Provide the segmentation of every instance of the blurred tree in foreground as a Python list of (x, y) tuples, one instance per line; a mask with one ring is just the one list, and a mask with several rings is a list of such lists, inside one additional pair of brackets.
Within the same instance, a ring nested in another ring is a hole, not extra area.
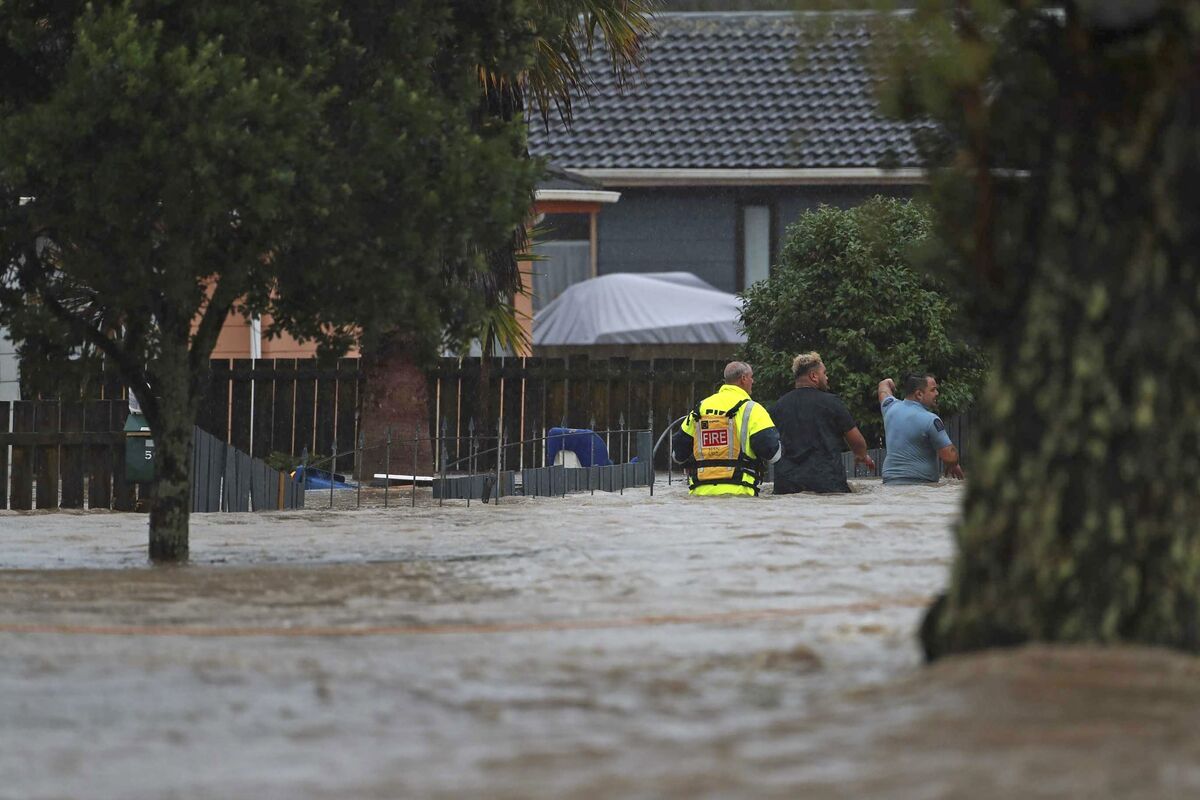
[(925, 369), (937, 375), (942, 388), (941, 411), (946, 416), (969, 406), (983, 373), (983, 355), (955, 332), (956, 309), (936, 279), (909, 267), (909, 258), (926, 245), (933, 224), (927, 207), (915, 202), (877, 197), (858, 207), (846, 210), (827, 206), (803, 214), (788, 230), (783, 250), (770, 278), (753, 285), (746, 291), (742, 322), (748, 339), (739, 356), (755, 366), (756, 392), (764, 400), (776, 398), (792, 388), (791, 360), (798, 352), (819, 351), (831, 375), (832, 389), (845, 401), (870, 442), (882, 434), (876, 391), (879, 380)]
[(537, 167), (525, 157), (522, 123), (481, 115), (479, 64), (518, 74), (531, 63), (534, 32), (523, 3), (512, 0), (387, 3), (322, 0), (79, 3), (0, 3), (0, 250), (2, 318), (17, 340), (68, 335), (101, 351), (141, 400), (158, 446), (156, 495), (150, 516), (149, 549), (152, 559), (177, 560), (188, 556), (190, 440), (217, 335), (231, 310), (273, 318), (276, 326), (339, 353), (350, 340), (402, 325), (414, 347), (433, 347), (450, 327), (472, 323), (459, 309), (483, 309), (473, 289), (487, 247), (504, 243), (525, 214)]
[(954, 3), (927, 3), (901, 27), (891, 63), (893, 111), (932, 123), (923, 142), (932, 163), (932, 193), (955, 268), (947, 274), (971, 297), (970, 311), (993, 352), (993, 368), (979, 405), (979, 431), (948, 593), (931, 608), (921, 632), (928, 656), (1026, 641), (1133, 642), (1200, 650), (1200, 378), (1195, 355), (1200, 347), (1200, 221), (1193, 212), (1200, 176), (1200, 5), (1182, 0), (1156, 2), (960, 0)]

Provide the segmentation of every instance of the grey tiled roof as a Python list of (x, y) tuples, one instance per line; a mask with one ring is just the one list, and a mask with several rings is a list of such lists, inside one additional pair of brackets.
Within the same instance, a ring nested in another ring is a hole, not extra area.
[(609, 168), (839, 168), (920, 165), (907, 127), (880, 115), (872, 90), (872, 79), (865, 66), (864, 49), (870, 41), (869, 18), (861, 13), (834, 14), (824, 36), (802, 33), (800, 18), (790, 13), (657, 14), (657, 35), (647, 43), (643, 72), (622, 91), (618, 90), (599, 52), (592, 56), (591, 71), (597, 82), (593, 98), (576, 103), (573, 129), (568, 132), (555, 119), (547, 132), (539, 118), (530, 123), (530, 150), (568, 169)]

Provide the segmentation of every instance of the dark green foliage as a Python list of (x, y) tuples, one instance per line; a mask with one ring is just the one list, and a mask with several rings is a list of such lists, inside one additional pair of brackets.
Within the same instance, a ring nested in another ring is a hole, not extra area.
[(928, 244), (932, 223), (927, 208), (915, 202), (877, 197), (858, 207), (847, 210), (826, 206), (805, 214), (788, 229), (786, 244), (770, 278), (747, 289), (743, 321), (748, 340), (741, 354), (755, 368), (757, 397), (774, 399), (792, 388), (791, 361), (798, 352), (819, 351), (830, 375), (831, 387), (846, 402), (870, 442), (882, 432), (876, 390), (883, 377), (899, 380), (908, 372), (931, 371), (941, 383), (941, 410), (946, 416), (969, 406), (983, 372), (983, 357), (957, 332), (954, 306), (936, 279), (909, 266), (910, 257)]
[(929, 656), (1027, 641), (1134, 642), (1200, 650), (1200, 378), (1195, 361), (1200, 348), (1200, 223), (1193, 209), (1200, 173), (1200, 13), (1191, 1), (1154, 2), (961, 2), (952, 14), (927, 6), (899, 31), (906, 44), (896, 52), (893, 109), (939, 123), (943, 145), (932, 192), (956, 285), (969, 295), (971, 312), (996, 357), (978, 407), (980, 423), (949, 591), (930, 611), (921, 632)]
[[(522, 124), (481, 114), (479, 64), (515, 73), (531, 62), (535, 27), (518, 0), (384, 3), (327, 0), (162, 2), (129, 0), (115, 3), (0, 3), (0, 265), (6, 266), (1, 317), (19, 339), (63, 337), (101, 352), (139, 396), (159, 444), (159, 486), (151, 520), (151, 553), (169, 558), (186, 554), (188, 445), (215, 336), (232, 308), (272, 317), (277, 326), (335, 353), (360, 332), (366, 340), (398, 326), (416, 351), (433, 349), (451, 324), (465, 328), (484, 302), (471, 290), (488, 247), (502, 246), (525, 215), (537, 167), (524, 156)], [(169, 540), (156, 552), (156, 531), (170, 531)]]

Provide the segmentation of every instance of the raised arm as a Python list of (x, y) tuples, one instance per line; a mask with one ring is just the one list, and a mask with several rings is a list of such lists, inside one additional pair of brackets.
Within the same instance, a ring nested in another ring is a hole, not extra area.
[(879, 402), (881, 406), (887, 398), (896, 396), (896, 385), (893, 379), (886, 378), (878, 384), (877, 394)]

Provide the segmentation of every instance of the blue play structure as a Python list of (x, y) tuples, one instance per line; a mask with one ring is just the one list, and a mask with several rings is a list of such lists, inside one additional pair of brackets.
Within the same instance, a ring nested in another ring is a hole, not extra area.
[(303, 483), (306, 490), (319, 489), (331, 489), (331, 483), (333, 489), (352, 489), (356, 486), (345, 482), (345, 476), (341, 474), (308, 466), (296, 466), (291, 475), (293, 482)]
[(576, 455), (582, 467), (607, 466), (612, 464), (607, 448), (602, 437), (591, 430), (555, 427), (547, 432), (547, 451), (546, 464), (554, 464), (559, 451), (568, 450)]

